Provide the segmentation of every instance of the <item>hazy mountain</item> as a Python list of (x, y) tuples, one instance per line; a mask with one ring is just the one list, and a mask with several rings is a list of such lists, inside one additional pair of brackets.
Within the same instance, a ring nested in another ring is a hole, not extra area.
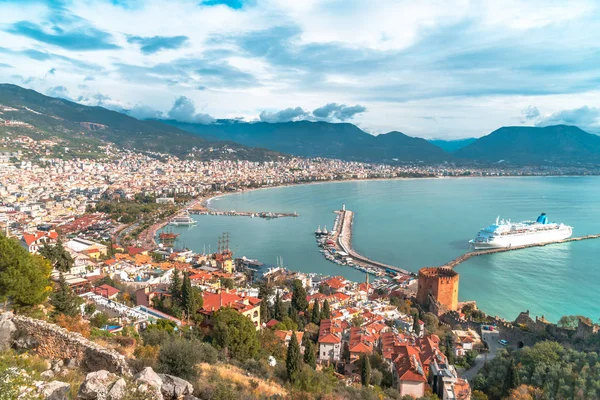
[(178, 156), (185, 156), (193, 151), (196, 158), (205, 159), (235, 158), (255, 160), (274, 159), (280, 156), (274, 152), (261, 149), (252, 149), (237, 144), (220, 142), (211, 142), (170, 125), (155, 121), (138, 120), (132, 117), (100, 107), (87, 106), (66, 100), (46, 96), (32, 90), (9, 84), (0, 84), (0, 119), (25, 122), (31, 126), (0, 126), (0, 135), (16, 134), (29, 136), (37, 140), (50, 139), (61, 144), (50, 153), (58, 156), (65, 147), (69, 148), (68, 155), (88, 157), (101, 155), (98, 146), (109, 142), (125, 148), (174, 154)]
[(517, 165), (555, 165), (600, 164), (600, 137), (586, 132), (575, 126), (561, 125), (543, 127), (503, 127), (491, 133), (460, 149), (454, 153), (456, 157), (484, 162), (505, 162)]
[(307, 157), (324, 157), (355, 161), (396, 163), (397, 162), (420, 162), (435, 163), (452, 160), (452, 156), (424, 139), (411, 137), (399, 132), (392, 132), (376, 136), (370, 135), (353, 124), (304, 121), (279, 123), (269, 123), (263, 122), (249, 123), (227, 120), (221, 120), (212, 125), (190, 124), (170, 120), (165, 122), (208, 139), (229, 140), (249, 146), (258, 146), (290, 154)]
[(447, 152), (452, 153), (463, 147), (467, 146), (477, 140), (476, 138), (467, 138), (465, 139), (448, 140), (438, 139), (433, 139), (427, 140), (431, 143), (441, 148)]

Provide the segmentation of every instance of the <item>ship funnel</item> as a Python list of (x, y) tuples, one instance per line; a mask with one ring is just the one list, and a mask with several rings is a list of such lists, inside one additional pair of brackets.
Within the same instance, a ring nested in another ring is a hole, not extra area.
[(537, 218), (536, 222), (542, 224), (546, 224), (548, 223), (548, 219), (546, 214), (544, 213), (543, 213)]

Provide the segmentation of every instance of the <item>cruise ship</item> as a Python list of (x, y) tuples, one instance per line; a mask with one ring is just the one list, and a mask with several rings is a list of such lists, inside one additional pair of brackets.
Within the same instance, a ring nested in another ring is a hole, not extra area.
[(536, 244), (551, 243), (560, 241), (569, 238), (572, 234), (572, 227), (563, 224), (549, 222), (547, 215), (543, 213), (534, 221), (526, 221), (514, 223), (497, 218), (496, 223), (480, 230), (475, 238), (469, 242), (474, 250), (516, 247)]
[(172, 219), (171, 220), (169, 224), (175, 226), (189, 226), (196, 225), (197, 223), (194, 219), (190, 217), (188, 212), (185, 212), (177, 216)]

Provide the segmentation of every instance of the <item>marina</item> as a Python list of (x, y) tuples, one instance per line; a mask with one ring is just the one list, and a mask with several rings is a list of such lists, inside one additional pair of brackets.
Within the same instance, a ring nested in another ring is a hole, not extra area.
[(253, 218), (257, 217), (260, 218), (269, 219), (291, 217), (299, 217), (299, 214), (297, 212), (289, 213), (263, 212), (257, 212), (237, 211), (233, 210), (227, 211), (205, 210), (189, 210), (189, 213), (199, 215), (229, 216), (248, 217)]

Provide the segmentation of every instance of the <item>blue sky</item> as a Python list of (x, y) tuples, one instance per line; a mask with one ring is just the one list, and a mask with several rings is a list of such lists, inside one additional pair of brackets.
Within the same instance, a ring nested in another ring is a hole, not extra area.
[(18, 84), (47, 94), (123, 111), (137, 117), (162, 117), (209, 124), (220, 118), (242, 118), (249, 121), (273, 122), (304, 119), (354, 123), (374, 134), (395, 130), (427, 138), (479, 137), (503, 125), (544, 125), (561, 123), (576, 124), (587, 130), (600, 134), (600, 3), (596, 1), (499, 1), (305, 0), (174, 0), (167, 3), (156, 0), (86, 0), (70, 1), (0, 0), (0, 81)]

